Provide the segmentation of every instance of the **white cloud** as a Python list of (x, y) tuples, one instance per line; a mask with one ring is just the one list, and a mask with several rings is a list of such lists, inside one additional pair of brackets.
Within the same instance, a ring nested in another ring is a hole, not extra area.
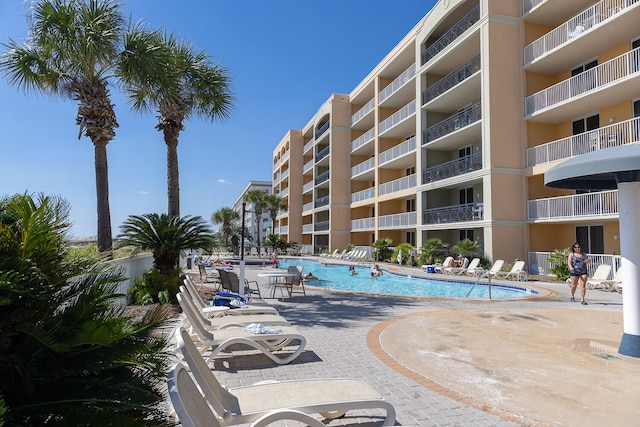
[(217, 182), (223, 184), (231, 184), (231, 182), (224, 179), (218, 179)]
[(149, 192), (145, 190), (140, 190), (139, 189), (138, 194), (142, 195), (146, 195), (145, 196), (149, 194)]

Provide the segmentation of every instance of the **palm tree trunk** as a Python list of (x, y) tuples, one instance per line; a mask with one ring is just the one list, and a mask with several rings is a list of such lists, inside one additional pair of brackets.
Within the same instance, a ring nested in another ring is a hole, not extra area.
[(179, 172), (177, 148), (178, 144), (178, 135), (179, 131), (173, 127), (165, 127), (163, 130), (165, 142), (167, 146), (167, 175), (168, 197), (168, 214), (170, 218), (179, 217), (180, 215), (180, 201), (179, 178)]
[(94, 144), (94, 156), (96, 179), (97, 211), (97, 243), (99, 252), (110, 252), (112, 248), (112, 234), (110, 216), (109, 196), (108, 175), (108, 168), (106, 146), (108, 142), (96, 141)]

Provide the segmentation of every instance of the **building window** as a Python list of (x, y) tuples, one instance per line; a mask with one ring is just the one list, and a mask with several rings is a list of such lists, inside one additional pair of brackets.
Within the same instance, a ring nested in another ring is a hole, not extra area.
[(585, 252), (595, 254), (604, 254), (604, 227), (599, 225), (597, 226), (576, 226), (576, 241), (580, 243), (581, 247)]
[(575, 135), (582, 134), (582, 133), (597, 129), (600, 127), (599, 120), (599, 113), (588, 117), (579, 119), (572, 122), (572, 134)]
[(411, 167), (406, 169), (406, 176), (409, 176), (415, 174), (415, 166), (413, 166)]
[(463, 229), (459, 231), (459, 234), (460, 240), (468, 239), (472, 241), (474, 240), (474, 233), (472, 229)]
[(406, 212), (413, 212), (416, 210), (415, 205), (415, 199), (409, 199), (407, 200), (406, 201)]
[(461, 205), (468, 204), (472, 204), (473, 202), (473, 188), (471, 187), (467, 187), (469, 188), (465, 188), (459, 189), (459, 202)]
[(415, 246), (415, 232), (413, 231), (408, 231), (406, 234), (406, 242), (414, 246)]

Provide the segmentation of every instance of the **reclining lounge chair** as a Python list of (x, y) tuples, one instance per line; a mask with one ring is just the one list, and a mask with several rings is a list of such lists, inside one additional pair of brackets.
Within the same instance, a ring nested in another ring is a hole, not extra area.
[[(383, 426), (395, 425), (395, 408), (365, 382), (355, 379), (328, 379), (263, 382), (247, 386), (232, 388), (223, 387), (198, 352), (186, 331), (182, 330), (177, 336), (178, 344), (191, 371), (205, 398), (209, 403), (223, 426), (255, 422), (261, 418), (275, 411), (297, 411), (309, 415), (318, 413), (326, 419), (336, 419), (349, 411), (363, 409), (382, 409), (386, 413)], [(181, 374), (179, 369), (173, 376)], [(173, 390), (170, 383), (169, 389)]]

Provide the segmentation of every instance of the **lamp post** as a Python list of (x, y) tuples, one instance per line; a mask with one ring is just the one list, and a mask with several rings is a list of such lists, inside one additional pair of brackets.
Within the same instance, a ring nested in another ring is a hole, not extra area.
[[(239, 271), (240, 269), (240, 274), (239, 279), (241, 286), (244, 286), (245, 280), (245, 272), (244, 249), (245, 227), (246, 203), (247, 202), (242, 202), (242, 214), (241, 237), (241, 253)], [(245, 293), (245, 301), (247, 296)], [(246, 293), (246, 287), (245, 290)]]

